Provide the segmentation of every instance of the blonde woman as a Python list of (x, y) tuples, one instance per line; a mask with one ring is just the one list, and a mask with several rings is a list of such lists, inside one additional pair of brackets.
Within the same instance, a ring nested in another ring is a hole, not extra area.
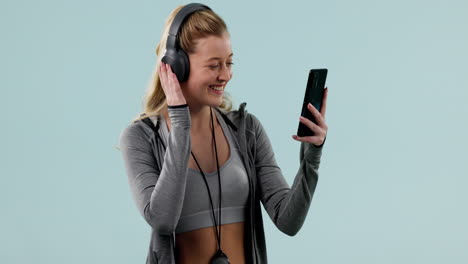
[(232, 110), (231, 101), (225, 90), (232, 75), (233, 54), (229, 35), (225, 22), (207, 6), (195, 3), (177, 7), (167, 19), (164, 32), (156, 51), (158, 57), (153, 82), (146, 95), (144, 113), (134, 120), (120, 135), (120, 145), (132, 194), (139, 211), (152, 229), (151, 239), (146, 263), (172, 263), (183, 264), (230, 263), (234, 264), (255, 263), (267, 264), (267, 255), (260, 202), (278, 229), (292, 237), (298, 232), (304, 222), (317, 183), (320, 158), (327, 131), (325, 120), (327, 89), (324, 96), (321, 113), (312, 107), (308, 108), (317, 119), (317, 125), (308, 119), (300, 121), (316, 133), (313, 137), (295, 137), (300, 143), (300, 166), (293, 184), (289, 187), (275, 159), (271, 145), (265, 130), (256, 116), (245, 111), (246, 103), (242, 103), (238, 110)]

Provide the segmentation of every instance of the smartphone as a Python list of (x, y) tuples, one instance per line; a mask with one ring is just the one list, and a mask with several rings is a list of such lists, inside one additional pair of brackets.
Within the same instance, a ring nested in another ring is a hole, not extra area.
[[(317, 124), (315, 118), (312, 113), (307, 106), (310, 102), (320, 113), (324, 94), (325, 83), (328, 69), (323, 69), (310, 69), (304, 98), (301, 112), (301, 116), (306, 118)], [(297, 134), (300, 137), (309, 136), (313, 136), (315, 133), (304, 124), (300, 122), (299, 123)]]

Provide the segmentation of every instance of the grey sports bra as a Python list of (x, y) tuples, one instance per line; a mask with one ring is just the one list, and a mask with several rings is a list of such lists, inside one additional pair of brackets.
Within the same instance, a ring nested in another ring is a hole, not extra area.
[[(249, 191), (249, 184), (247, 174), (241, 159), (239, 149), (236, 145), (228, 128), (223, 118), (215, 111), (212, 112), (216, 114), (222, 129), (228, 141), (230, 152), (229, 159), (220, 167), (221, 185), (222, 191), (221, 224), (227, 224), (239, 222), (244, 222), (247, 208)], [(185, 232), (207, 227), (215, 226), (214, 224), (207, 187), (199, 170), (188, 168), (187, 186), (186, 188), (181, 216), (177, 225), (175, 233)], [(214, 208), (215, 216), (218, 217), (219, 194), (218, 176), (216, 171), (209, 173), (204, 172), (209, 186)], [(169, 134), (164, 117), (160, 115), (161, 120), (163, 125), (161, 125), (163, 136), (167, 139)]]

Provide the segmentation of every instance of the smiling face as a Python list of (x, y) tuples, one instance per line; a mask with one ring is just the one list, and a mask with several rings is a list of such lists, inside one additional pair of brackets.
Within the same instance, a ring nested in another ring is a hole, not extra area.
[[(190, 72), (188, 80), (181, 84), (182, 91), (186, 99), (191, 104), (217, 106), (223, 103), (223, 92), (227, 84), (232, 77), (232, 52), (230, 38), (227, 32), (220, 37), (214, 35), (199, 39), (195, 47), (195, 53), (189, 54), (190, 66)], [(213, 91), (212, 87), (222, 91)]]

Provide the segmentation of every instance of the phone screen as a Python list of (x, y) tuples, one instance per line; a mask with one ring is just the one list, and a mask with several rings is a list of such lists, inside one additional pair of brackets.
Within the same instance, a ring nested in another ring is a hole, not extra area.
[[(328, 69), (311, 69), (309, 73), (305, 94), (301, 111), (301, 115), (315, 123), (316, 123), (315, 118), (307, 107), (310, 102), (320, 113), (324, 93), (325, 83), (327, 75)], [(297, 134), (299, 137), (308, 136), (313, 136), (314, 132), (308, 128), (305, 124), (299, 122), (299, 125)]]

